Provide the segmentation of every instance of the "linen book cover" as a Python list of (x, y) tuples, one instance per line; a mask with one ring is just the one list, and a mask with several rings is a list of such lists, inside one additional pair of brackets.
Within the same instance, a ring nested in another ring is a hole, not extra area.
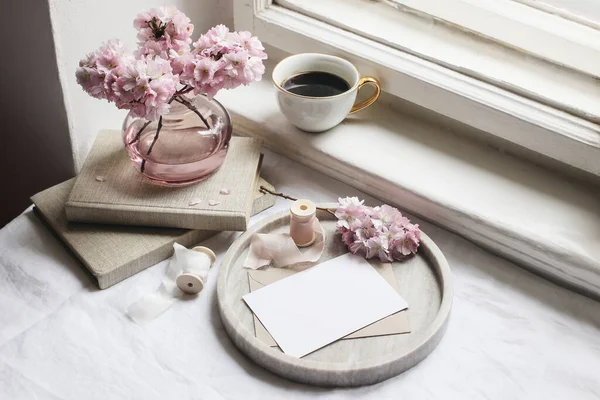
[[(68, 223), (65, 213), (65, 203), (74, 184), (75, 178), (36, 194), (32, 198), (36, 212), (75, 255), (97, 281), (100, 288), (105, 289), (171, 256), (173, 251), (172, 244), (177, 242), (187, 247), (192, 246), (216, 234), (217, 231), (108, 225), (99, 225), (80, 223)], [(251, 214), (256, 214), (272, 206), (275, 202), (275, 196), (261, 193), (258, 189), (254, 192), (254, 205)], [(259, 184), (273, 190), (272, 186), (260, 177)]]
[(184, 187), (165, 187), (152, 184), (133, 167), (123, 144), (120, 131), (105, 130), (100, 132), (76, 180), (65, 207), (67, 219), (72, 222), (85, 222), (109, 224), (166, 227), (222, 231), (227, 230), (246, 230), (252, 207), (254, 193), (260, 166), (262, 141), (251, 138), (233, 137), (230, 142), (227, 155), (220, 169), (208, 179), (200, 183)]

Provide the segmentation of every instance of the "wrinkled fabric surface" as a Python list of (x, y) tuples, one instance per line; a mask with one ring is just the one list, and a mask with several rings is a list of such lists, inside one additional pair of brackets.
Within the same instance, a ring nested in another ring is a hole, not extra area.
[[(349, 389), (323, 389), (289, 382), (255, 365), (234, 347), (224, 331), (218, 314), (215, 291), (220, 260), (238, 233), (222, 233), (202, 244), (215, 250), (218, 257), (205, 288), (196, 300), (178, 302), (160, 317), (144, 326), (136, 325), (124, 314), (128, 305), (156, 288), (165, 273), (166, 260), (106, 290), (100, 291), (75, 260), (40, 222), (29, 209), (0, 231), (0, 399), (249, 399), (428, 399), (600, 399), (600, 303), (557, 286), (485, 251), (460, 237), (415, 218), (423, 230), (437, 243), (448, 259), (455, 278), (455, 299), (447, 333), (433, 353), (416, 367), (397, 377), (373, 386)], [(262, 175), (280, 191), (317, 202), (335, 201), (338, 196), (358, 196), (373, 206), (380, 202), (350, 187), (271, 153), (266, 153)], [(289, 201), (279, 199), (275, 207), (255, 217), (253, 223), (267, 215), (289, 207)]]

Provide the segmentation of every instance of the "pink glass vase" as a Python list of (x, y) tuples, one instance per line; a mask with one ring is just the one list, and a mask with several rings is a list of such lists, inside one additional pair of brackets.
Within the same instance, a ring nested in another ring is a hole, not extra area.
[(170, 113), (162, 116), (162, 123), (158, 137), (156, 135), (160, 120), (149, 122), (144, 119), (134, 116), (130, 112), (125, 119), (122, 130), (125, 146), (134, 165), (139, 172), (156, 184), (171, 186), (184, 186), (205, 180), (218, 170), (225, 158), (232, 132), (231, 119), (226, 109), (216, 100), (210, 100), (204, 96), (184, 97), (190, 107), (175, 100), (171, 105)]

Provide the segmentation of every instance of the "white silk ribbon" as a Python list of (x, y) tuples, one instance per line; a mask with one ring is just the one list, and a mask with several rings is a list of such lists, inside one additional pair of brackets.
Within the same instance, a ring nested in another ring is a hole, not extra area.
[(187, 295), (176, 285), (176, 278), (184, 273), (192, 274), (196, 276), (205, 284), (208, 278), (208, 274), (212, 261), (208, 255), (204, 253), (188, 249), (178, 243), (174, 243), (174, 254), (170, 260), (164, 277), (157, 291), (145, 296), (129, 306), (127, 310), (127, 315), (138, 324), (142, 325), (151, 321), (166, 311), (177, 299), (182, 298)]
[(324, 229), (316, 217), (313, 223), (313, 230), (316, 236), (315, 243), (305, 251), (301, 252), (289, 234), (254, 234), (251, 240), (250, 249), (244, 264), (244, 268), (257, 269), (268, 265), (272, 262), (274, 267), (288, 267), (302, 263), (315, 262), (319, 260), (323, 252), (326, 238)]

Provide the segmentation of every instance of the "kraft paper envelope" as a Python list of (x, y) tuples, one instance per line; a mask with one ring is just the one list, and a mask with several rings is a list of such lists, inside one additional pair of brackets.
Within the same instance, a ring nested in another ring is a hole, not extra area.
[[(409, 310), (404, 310), (389, 316), (363, 328), (343, 338), (348, 339), (406, 333), (410, 332), (409, 315)], [(304, 270), (311, 266), (299, 266), (301, 267), (283, 268), (275, 268), (271, 267), (260, 270), (248, 270), (250, 293), (265, 286)], [(380, 275), (398, 292), (398, 286), (390, 263), (383, 263), (370, 261), (371, 264)], [(256, 338), (272, 348), (278, 345), (264, 326), (254, 314), (253, 314)]]

